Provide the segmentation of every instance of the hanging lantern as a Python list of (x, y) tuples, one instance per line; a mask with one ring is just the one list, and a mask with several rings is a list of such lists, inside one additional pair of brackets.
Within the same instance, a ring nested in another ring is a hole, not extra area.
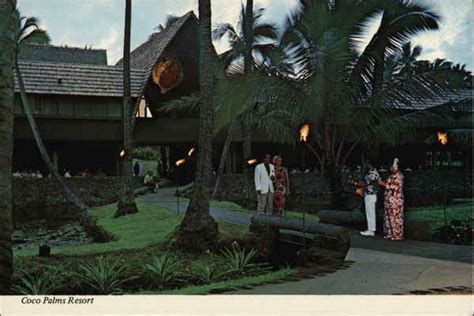
[(154, 68), (152, 72), (152, 79), (155, 85), (159, 87), (162, 94), (165, 94), (171, 90), (179, 85), (183, 80), (183, 70), (181, 64), (176, 60), (171, 58), (167, 58), (157, 64)]

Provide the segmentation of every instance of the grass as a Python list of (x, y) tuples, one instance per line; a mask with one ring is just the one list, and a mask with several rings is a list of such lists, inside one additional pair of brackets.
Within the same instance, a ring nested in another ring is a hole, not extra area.
[[(145, 248), (150, 246), (163, 244), (181, 220), (183, 215), (178, 215), (162, 208), (137, 201), (137, 205), (139, 209), (138, 213), (118, 218), (113, 218), (116, 208), (116, 204), (111, 204), (91, 209), (91, 214), (98, 219), (98, 224), (118, 238), (117, 240), (106, 243), (97, 243), (52, 247), (52, 254), (73, 255), (73, 256), (122, 251)], [(247, 232), (247, 227), (222, 223), (218, 223), (221, 232), (224, 237), (239, 237), (243, 235)], [(15, 256), (24, 256), (35, 255), (37, 252), (37, 247), (30, 247), (15, 251)]]
[[(184, 295), (201, 295), (209, 293), (211, 291), (235, 288), (243, 286), (255, 285), (259, 285), (279, 280), (294, 274), (297, 270), (289, 268), (271, 272), (261, 275), (246, 277), (240, 279), (224, 281), (214, 283), (205, 285), (193, 286), (189, 286), (181, 289), (164, 291), (158, 294)], [(157, 294), (150, 292), (141, 292), (137, 294)]]
[[(421, 221), (425, 221), (430, 223), (430, 227), (432, 231), (444, 226), (444, 211), (442, 206), (436, 206), (432, 207), (411, 208), (407, 210), (405, 215), (407, 220)], [(473, 216), (473, 206), (470, 202), (469, 204), (449, 205), (446, 208), (447, 221), (448, 223), (452, 220), (457, 220), (464, 221), (470, 219), (471, 216)]]

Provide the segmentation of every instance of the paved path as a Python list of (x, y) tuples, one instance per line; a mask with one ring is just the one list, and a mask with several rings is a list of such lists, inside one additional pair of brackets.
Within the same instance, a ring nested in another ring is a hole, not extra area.
[(347, 255), (346, 260), (354, 262), (348, 269), (338, 271), (324, 276), (295, 282), (267, 285), (254, 288), (250, 290), (243, 290), (226, 293), (230, 294), (310, 294), (365, 295), (376, 294), (380, 295), (387, 294), (407, 294), (412, 291), (424, 290), (449, 287), (472, 287), (472, 264), (424, 258), (413, 256), (356, 248), (351, 248)]
[[(351, 248), (346, 257), (346, 261), (353, 262), (349, 268), (319, 277), (293, 282), (266, 285), (247, 290), (234, 291), (225, 294), (372, 294), (406, 294), (410, 291), (449, 287), (472, 287), (473, 282), (472, 247), (413, 241), (392, 242), (377, 238), (364, 238), (354, 234), (351, 243)], [(151, 194), (140, 197), (141, 201), (159, 206), (177, 212), (177, 205), (173, 188), (162, 188), (155, 194)], [(217, 221), (241, 225), (249, 225), (251, 214), (232, 211), (223, 208), (211, 207), (211, 214)], [(188, 203), (181, 200), (180, 205), (180, 211), (185, 212)]]
[[(149, 194), (139, 197), (139, 200), (147, 204), (153, 204), (172, 211), (178, 212), (178, 208), (177, 199), (174, 195), (175, 191), (175, 188), (170, 188), (166, 187), (160, 189), (154, 194)], [(250, 219), (252, 215), (251, 213), (248, 213), (232, 211), (222, 208), (216, 207), (211, 207), (210, 212), (211, 216), (218, 222), (223, 222), (231, 224), (242, 225), (246, 226), (250, 225)], [(187, 199), (186, 201), (181, 198), (179, 202), (179, 210), (183, 215), (187, 208), (188, 204)]]

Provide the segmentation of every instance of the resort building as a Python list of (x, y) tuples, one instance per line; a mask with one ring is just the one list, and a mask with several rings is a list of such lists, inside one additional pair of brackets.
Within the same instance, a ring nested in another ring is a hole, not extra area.
[[(29, 102), (34, 112), (41, 136), (51, 157), (60, 172), (66, 169), (74, 173), (87, 169), (96, 172), (100, 169), (108, 175), (116, 175), (119, 169), (122, 134), (122, 93), (123, 77), (121, 60), (114, 65), (108, 65), (106, 51), (100, 49), (29, 45), (25, 45), (21, 50), (19, 63)], [(193, 12), (189, 12), (162, 31), (151, 34), (149, 39), (131, 51), (131, 90), (136, 112), (134, 122), (134, 145), (139, 146), (161, 146), (164, 169), (173, 169), (174, 161), (186, 155), (190, 148), (196, 145), (198, 132), (198, 111), (163, 112), (159, 110), (169, 101), (197, 93), (199, 88), (198, 21)], [(407, 167), (436, 167), (442, 161), (448, 161), (455, 167), (468, 167), (473, 147), (468, 148), (449, 142), (444, 145), (437, 141), (432, 144), (425, 143), (425, 138), (445, 130), (448, 126), (435, 126), (420, 131), (421, 137), (409, 144), (395, 148), (370, 148), (369, 156), (381, 165), (396, 155), (403, 159)], [(15, 78), (14, 127), (14, 170), (39, 170), (46, 172), (22, 108), (17, 78)], [(253, 152), (256, 157), (266, 152), (282, 154), (288, 166), (298, 166), (301, 159), (294, 147), (272, 144), (263, 133), (254, 130), (253, 141)], [(450, 107), (452, 111), (472, 113), (472, 90), (465, 90), (441, 100), (434, 100), (429, 107), (424, 101), (422, 110), (439, 107)], [(241, 132), (236, 132), (227, 166), (227, 171), (234, 172), (241, 170), (246, 158), (241, 155)], [(217, 166), (226, 131), (222, 131), (215, 138), (214, 162)], [(360, 164), (361, 154), (368, 149), (359, 149), (350, 160), (350, 164)], [(308, 156), (308, 165), (312, 167), (317, 163)], [(414, 103), (412, 108), (420, 107)]]

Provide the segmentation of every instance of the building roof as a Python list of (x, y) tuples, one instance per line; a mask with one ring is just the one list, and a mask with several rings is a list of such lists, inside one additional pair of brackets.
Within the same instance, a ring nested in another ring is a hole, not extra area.
[[(119, 97), (123, 96), (123, 74), (122, 67), (116, 66), (60, 63), (32, 61), (19, 61), (22, 75), (27, 93), (38, 94), (72, 95), (91, 96), (114, 97)], [(145, 70), (135, 69), (131, 69), (131, 87), (132, 97), (137, 97), (141, 92), (142, 87), (147, 77)], [(19, 92), (17, 79), (15, 74), (15, 92)]]
[[(192, 10), (180, 18), (178, 19), (171, 25), (160, 32), (153, 33), (147, 40), (132, 51), (130, 57), (131, 67), (145, 70), (150, 74), (156, 62), (181, 29), (189, 19), (197, 19)], [(115, 65), (122, 65), (123, 61), (121, 58)]]
[(66, 63), (93, 64), (96, 65), (107, 65), (107, 51), (103, 49), (82, 48), (61, 46), (30, 44), (23, 44), (19, 52), (19, 60), (30, 60)]
[(458, 89), (460, 90), (451, 91), (447, 93), (442, 97), (419, 100), (415, 99), (411, 100), (406, 100), (410, 103), (404, 102), (393, 102), (389, 105), (395, 108), (405, 110), (425, 110), (443, 106), (457, 106), (452, 110), (456, 110), (468, 112), (473, 112), (473, 106), (472, 102), (473, 96), (473, 89)]

